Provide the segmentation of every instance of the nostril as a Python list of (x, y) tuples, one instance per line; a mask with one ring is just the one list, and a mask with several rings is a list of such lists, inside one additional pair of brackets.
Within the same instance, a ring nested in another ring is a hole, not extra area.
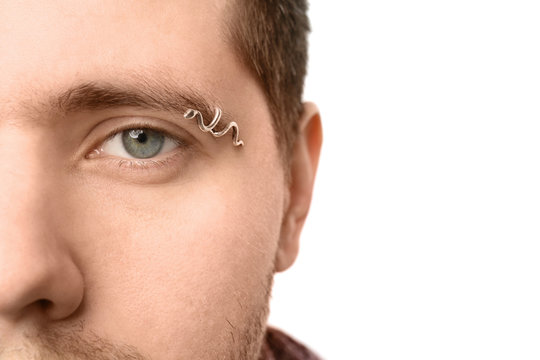
[(45, 299), (41, 299), (37, 301), (37, 303), (41, 309), (46, 310), (50, 309), (53, 305), (52, 301)]
[[(35, 319), (51, 321), (62, 320), (68, 317), (78, 309), (84, 296), (84, 280), (78, 265), (73, 262), (69, 249), (63, 247), (58, 249), (56, 241), (46, 241), (33, 235), (28, 239), (21, 237), (14, 241), (8, 241), (0, 240), (0, 325), (7, 319), (11, 322), (26, 318), (37, 317)], [(13, 248), (6, 248), (5, 244), (17, 246)], [(0, 335), (0, 349), (4, 344)], [(4, 220), (0, 215), (0, 226)]]

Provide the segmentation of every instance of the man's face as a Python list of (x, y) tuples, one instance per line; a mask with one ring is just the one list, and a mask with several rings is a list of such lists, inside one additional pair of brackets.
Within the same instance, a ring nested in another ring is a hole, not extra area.
[[(257, 351), (266, 319), (267, 301), (287, 195), (283, 168), (275, 142), (270, 114), (260, 87), (237, 57), (224, 32), (226, 3), (218, 0), (124, 1), (48, 1), (0, 1), (0, 18), (0, 208), (0, 359), (77, 359), (120, 359), (139, 354), (157, 359), (203, 359), (252, 358)], [(198, 129), (196, 121), (182, 118), (194, 94), (212, 105), (217, 104), (224, 110), (226, 121), (237, 121), (245, 147), (234, 147), (230, 133), (218, 139)], [(153, 157), (140, 160), (127, 158), (123, 140), (130, 140), (130, 130), (151, 128), (166, 136), (146, 132), (163, 150)], [(181, 107), (171, 105), (177, 97)]]

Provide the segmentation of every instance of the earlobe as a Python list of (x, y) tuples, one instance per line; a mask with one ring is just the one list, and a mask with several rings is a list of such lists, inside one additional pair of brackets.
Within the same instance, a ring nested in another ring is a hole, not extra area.
[(276, 259), (275, 272), (284, 271), (293, 264), (298, 254), (300, 234), (309, 210), (322, 141), (322, 129), (319, 111), (314, 103), (305, 103), (303, 112), (299, 121), (299, 133), (291, 155), (290, 168), (289, 196), (286, 205)]

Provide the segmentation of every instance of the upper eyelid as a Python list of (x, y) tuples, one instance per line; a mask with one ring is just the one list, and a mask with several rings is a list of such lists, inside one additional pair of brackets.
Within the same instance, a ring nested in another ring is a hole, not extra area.
[(110, 121), (121, 122), (121, 125), (116, 125), (111, 129), (106, 132), (106, 135), (102, 136), (102, 142), (106, 141), (116, 134), (129, 129), (136, 128), (146, 128), (161, 132), (171, 138), (184, 143), (198, 143), (198, 139), (189, 131), (183, 127), (169, 120), (165, 120), (154, 116), (134, 115), (123, 115), (106, 119), (100, 122), (99, 126)]
[(162, 133), (167, 137), (181, 143), (185, 143), (185, 140), (182, 138), (173, 134), (166, 130), (162, 130), (161, 128), (152, 126), (144, 125), (137, 125), (127, 124), (129, 125), (122, 126), (110, 131), (105, 138), (103, 142), (109, 141), (116, 136), (121, 135), (121, 133), (127, 130), (136, 129), (148, 129)]

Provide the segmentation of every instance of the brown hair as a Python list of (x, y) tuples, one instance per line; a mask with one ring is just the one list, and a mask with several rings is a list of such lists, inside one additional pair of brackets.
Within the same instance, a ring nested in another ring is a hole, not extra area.
[(229, 27), (233, 43), (242, 60), (254, 73), (265, 93), (272, 117), (278, 145), (287, 163), (298, 132), (298, 119), (302, 111), (302, 97), (307, 64), (308, 52), (307, 36), (310, 30), (309, 20), (307, 16), (307, 0), (233, 0), (232, 16), (229, 20)]

